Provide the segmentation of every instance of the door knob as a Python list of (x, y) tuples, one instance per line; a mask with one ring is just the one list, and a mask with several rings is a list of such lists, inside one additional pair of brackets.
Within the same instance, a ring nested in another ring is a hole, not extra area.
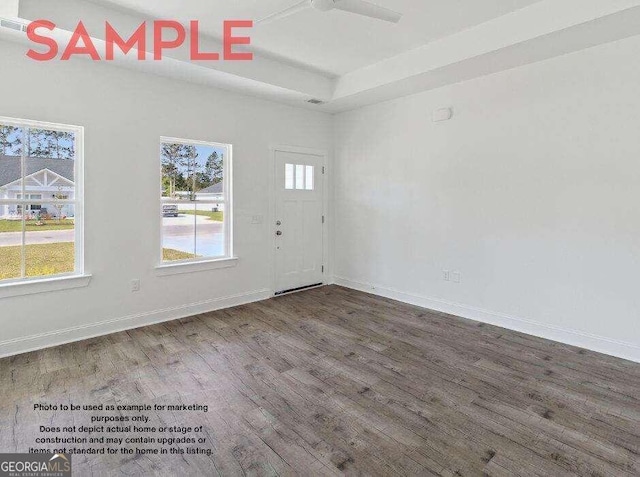
[(279, 219), (276, 223), (277, 226), (280, 226), (282, 223)]
[(276, 235), (279, 236), (283, 235), (282, 234), (282, 231), (278, 230), (277, 232), (276, 230)]

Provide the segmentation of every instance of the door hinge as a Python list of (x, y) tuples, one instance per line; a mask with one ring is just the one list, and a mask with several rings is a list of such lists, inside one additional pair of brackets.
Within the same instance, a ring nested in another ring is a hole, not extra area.
[(323, 274), (324, 272), (324, 266), (323, 264), (321, 268), (322, 272)]
[(323, 214), (322, 219), (322, 224), (326, 223), (325, 222), (325, 217)]
[(325, 174), (325, 168), (323, 165), (322, 170), (322, 174)]

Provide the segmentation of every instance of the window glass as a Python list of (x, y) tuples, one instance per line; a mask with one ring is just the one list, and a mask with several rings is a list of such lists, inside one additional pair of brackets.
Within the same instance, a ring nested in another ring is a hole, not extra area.
[(162, 238), (162, 262), (169, 262), (221, 258), (231, 256), (230, 232), (228, 220), (230, 202), (228, 192), (228, 186), (230, 179), (227, 174), (231, 148), (229, 145), (163, 138), (161, 142), (160, 160), (162, 173), (161, 194)]
[(306, 172), (305, 183), (305, 189), (308, 190), (314, 190), (314, 166), (307, 165), (305, 168)]
[(286, 164), (285, 167), (285, 189), (290, 190), (294, 189), (295, 187), (294, 165), (292, 164)]
[(309, 165), (291, 164), (285, 164), (285, 190), (314, 190), (314, 166)]
[(299, 190), (303, 190), (304, 188), (304, 180), (305, 174), (304, 169), (305, 169), (304, 165), (297, 165), (295, 166), (296, 174), (296, 181), (295, 188)]
[(177, 202), (163, 202), (162, 207), (162, 253), (163, 261), (175, 261), (192, 259), (196, 258), (195, 249), (195, 208), (192, 204)]
[(0, 281), (51, 276), (65, 274), (82, 273), (82, 263), (78, 263), (76, 251), (76, 236), (81, 218), (76, 216), (77, 205), (82, 199), (78, 193), (76, 173), (78, 161), (82, 159), (77, 148), (82, 132), (82, 128), (60, 125), (52, 125), (9, 119), (0, 119)]

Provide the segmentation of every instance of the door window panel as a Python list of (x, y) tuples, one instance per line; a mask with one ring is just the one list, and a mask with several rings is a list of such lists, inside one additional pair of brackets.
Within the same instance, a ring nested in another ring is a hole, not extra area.
[(313, 165), (295, 164), (286, 163), (285, 166), (285, 190), (303, 190), (314, 191), (314, 179), (315, 169)]

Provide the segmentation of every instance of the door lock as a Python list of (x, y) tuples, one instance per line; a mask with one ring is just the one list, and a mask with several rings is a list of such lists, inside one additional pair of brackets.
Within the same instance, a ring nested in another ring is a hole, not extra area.
[(277, 232), (276, 230), (276, 235), (279, 236), (283, 235), (282, 234), (282, 231), (278, 230)]
[(277, 227), (278, 226), (282, 225), (282, 223), (279, 219), (276, 223)]

